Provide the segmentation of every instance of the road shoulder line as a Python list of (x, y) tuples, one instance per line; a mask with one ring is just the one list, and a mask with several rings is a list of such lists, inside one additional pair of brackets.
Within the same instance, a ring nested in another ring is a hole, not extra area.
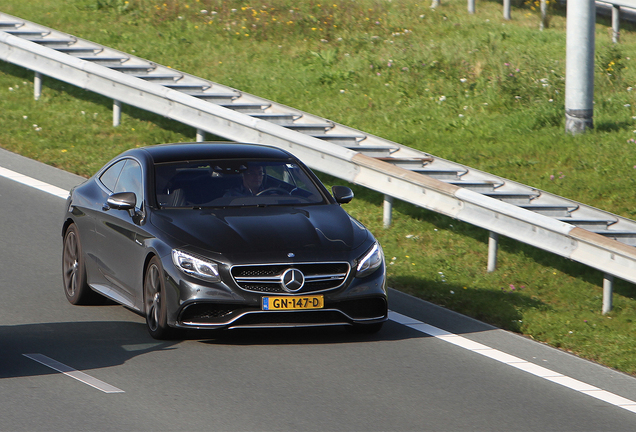
[(390, 310), (389, 319), (395, 322), (448, 343), (487, 357), (520, 370), (562, 386), (632, 412), (636, 414), (636, 402), (559, 373), (490, 347), (425, 323), (418, 320)]
[(0, 168), (0, 176), (1, 176), (20, 183), (59, 197), (65, 199), (69, 196), (69, 191), (63, 189), (52, 185), (21, 174), (11, 170), (1, 167)]

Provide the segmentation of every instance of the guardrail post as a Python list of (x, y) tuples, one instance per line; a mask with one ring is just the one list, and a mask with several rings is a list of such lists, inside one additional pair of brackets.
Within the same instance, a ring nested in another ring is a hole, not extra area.
[(474, 14), (475, 12), (475, 0), (468, 0), (468, 7), (467, 5), (468, 13), (470, 14)]
[(498, 244), (499, 234), (491, 231), (490, 231), (489, 235), (488, 250), (488, 257), (487, 272), (494, 272), (496, 268), (497, 262)]
[(383, 210), (383, 224), (384, 228), (388, 228), (391, 224), (392, 220), (392, 215), (393, 197), (388, 195), (384, 195)]
[(541, 0), (540, 5), (541, 17), (540, 26), (540, 30), (543, 31), (547, 26), (547, 1), (545, 0)]
[(620, 17), (620, 6), (616, 5), (612, 5), (612, 39), (613, 43), (618, 43), (620, 34), (619, 33), (619, 29), (620, 23), (619, 25)]
[(42, 81), (42, 77), (40, 73), (39, 72), (35, 72), (34, 79), (34, 99), (38, 101), (41, 95)]
[(511, 0), (503, 0), (503, 16), (504, 20), (511, 20)]
[(603, 285), (603, 297), (602, 314), (607, 314), (612, 310), (613, 304), (613, 289), (614, 277), (608, 274), (604, 274)]
[(565, 131), (574, 135), (585, 132), (589, 128), (593, 128), (593, 113), (595, 42), (595, 27), (596, 9), (594, 0), (569, 0), (567, 9), (566, 30), (566, 71), (565, 94)]
[(121, 115), (121, 102), (116, 100), (113, 100), (113, 126), (116, 127), (120, 125)]
[(206, 133), (204, 130), (200, 129), (197, 128), (196, 133), (196, 142), (203, 142), (205, 141)]

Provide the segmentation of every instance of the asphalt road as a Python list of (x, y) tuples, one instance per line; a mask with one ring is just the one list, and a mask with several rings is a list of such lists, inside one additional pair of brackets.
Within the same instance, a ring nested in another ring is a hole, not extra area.
[[(184, 341), (158, 342), (149, 337), (141, 317), (118, 305), (79, 307), (70, 305), (64, 297), (61, 280), (61, 219), (65, 200), (8, 178), (0, 174), (0, 431), (87, 431), (91, 430), (224, 431), (618, 431), (636, 431), (636, 379), (394, 291), (390, 295), (392, 318), (376, 336), (359, 336), (342, 329), (250, 330), (189, 336)], [(79, 182), (80, 178), (0, 149), (0, 166), (67, 190)], [(61, 373), (33, 359), (37, 358), (67, 372)]]

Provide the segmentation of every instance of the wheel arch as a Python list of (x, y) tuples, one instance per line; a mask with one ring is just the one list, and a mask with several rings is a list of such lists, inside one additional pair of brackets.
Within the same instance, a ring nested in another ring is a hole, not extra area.
[(68, 229), (71, 224), (75, 224), (75, 222), (72, 218), (68, 217), (64, 222), (62, 228), (62, 237), (64, 237), (65, 236)]

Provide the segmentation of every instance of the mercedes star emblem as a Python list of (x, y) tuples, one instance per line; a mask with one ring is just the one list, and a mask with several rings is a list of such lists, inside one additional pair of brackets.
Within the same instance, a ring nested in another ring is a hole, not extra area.
[(297, 292), (303, 287), (305, 279), (304, 274), (299, 270), (294, 268), (290, 268), (283, 273), (281, 277), (281, 284), (284, 289), (289, 292)]

